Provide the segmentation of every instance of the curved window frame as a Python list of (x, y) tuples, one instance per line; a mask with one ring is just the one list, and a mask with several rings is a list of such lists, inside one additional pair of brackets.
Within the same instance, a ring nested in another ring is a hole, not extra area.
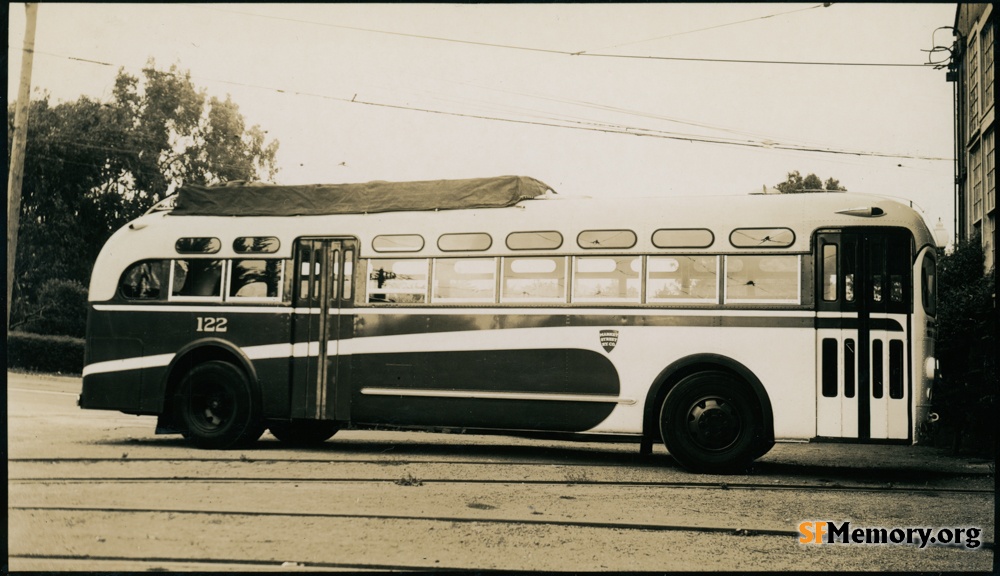
[[(418, 252), (424, 249), (425, 243), (423, 236), (419, 234), (390, 234), (386, 235), (378, 235), (373, 238), (371, 242), (373, 250), (378, 253), (403, 253)], [(387, 239), (400, 238), (415, 239), (419, 240), (419, 246), (381, 247), (378, 244), (380, 240), (389, 240)]]
[[(588, 250), (617, 250), (633, 248), (637, 243), (638, 237), (634, 231), (629, 229), (599, 229), (597, 230), (585, 230), (580, 232), (577, 236), (577, 245), (581, 248)], [(600, 233), (605, 233), (618, 235), (625, 233), (630, 234), (632, 240), (630, 244), (625, 243), (608, 245), (594, 245), (591, 243), (584, 243), (582, 240), (585, 234), (597, 234)]]
[[(280, 240), (274, 236), (244, 236), (236, 238), (233, 242), (233, 249), (236, 254), (272, 254), (277, 253), (280, 248), (281, 244)], [(252, 242), (259, 241), (268, 243), (261, 249), (257, 250), (252, 248), (246, 249), (240, 247), (240, 243), (244, 241), (250, 241)], [(271, 242), (273, 240), (273, 246)]]
[[(167, 293), (170, 289), (170, 269), (172, 264), (170, 259), (144, 259), (131, 264), (121, 273), (116, 290), (118, 296), (128, 301), (141, 302), (167, 301)], [(153, 272), (152, 277), (160, 284), (156, 296), (128, 296), (123, 289), (123, 284), (127, 275), (137, 268), (144, 265), (151, 266), (159, 266), (158, 273)]]
[[(220, 239), (216, 237), (180, 237), (175, 242), (175, 251), (180, 254), (216, 254), (221, 250), (222, 244)], [(208, 241), (206, 247), (201, 249), (187, 248), (183, 245), (188, 243), (193, 244), (199, 241)]]
[[(703, 248), (711, 247), (715, 241), (714, 233), (710, 229), (704, 228), (662, 228), (654, 231), (650, 238), (651, 244), (657, 248), (666, 249)], [(662, 244), (657, 242), (656, 238), (661, 232), (665, 233), (680, 232), (708, 232), (708, 242), (697, 244), (690, 243)]]
[[(736, 228), (731, 231), (729, 235), (729, 242), (733, 247), (745, 249), (789, 248), (794, 245), (796, 238), (795, 232), (791, 229), (786, 227), (745, 227), (743, 228)], [(750, 231), (763, 231), (786, 232), (791, 234), (791, 238), (787, 243), (775, 244), (761, 244), (766, 239), (753, 239), (758, 243), (752, 244), (735, 242), (733, 238), (736, 233), (746, 233)]]
[[(443, 234), (438, 237), (437, 244), (438, 249), (444, 252), (479, 252), (489, 250), (492, 246), (493, 239), (490, 234), (482, 232), (471, 232), (469, 233), (451, 233)], [(446, 247), (448, 242), (464, 242), (466, 239), (475, 239), (480, 241), (485, 238), (485, 247), (480, 244), (474, 246)]]
[[(504, 241), (507, 248), (514, 251), (529, 250), (555, 250), (560, 248), (563, 244), (564, 240), (563, 236), (560, 232), (553, 230), (545, 230), (541, 231), (518, 231), (509, 233)], [(553, 235), (558, 238), (558, 242), (552, 244), (533, 246), (512, 246), (511, 241), (512, 237), (519, 237), (523, 236), (527, 237), (532, 236), (545, 238), (539, 235)]]

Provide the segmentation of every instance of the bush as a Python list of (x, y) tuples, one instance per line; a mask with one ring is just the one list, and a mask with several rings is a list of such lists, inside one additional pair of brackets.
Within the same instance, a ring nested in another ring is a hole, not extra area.
[(84, 339), (65, 336), (42, 335), (20, 332), (9, 332), (7, 343), (7, 358), (8, 368), (14, 368), (51, 373), (81, 374), (84, 363)]
[(995, 352), (997, 343), (994, 305), (995, 283), (993, 272), (983, 275), (984, 254), (978, 237), (969, 241), (960, 243), (953, 252), (939, 259), (939, 270), (937, 322), (938, 330), (936, 350), (941, 376), (934, 389), (933, 407), (942, 416), (933, 441), (939, 445), (950, 442), (956, 452), (962, 447), (979, 454), (992, 454), (996, 435), (993, 421), (998, 383)]
[(38, 294), (38, 302), (33, 313), (16, 326), (20, 331), (38, 334), (61, 335), (83, 338), (85, 336), (87, 312), (87, 289), (76, 280), (50, 279), (43, 284)]

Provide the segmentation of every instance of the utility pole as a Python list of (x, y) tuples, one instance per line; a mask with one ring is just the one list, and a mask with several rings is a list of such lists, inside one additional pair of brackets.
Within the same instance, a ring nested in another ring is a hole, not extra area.
[(7, 249), (6, 326), (9, 332), (10, 324), (18, 235), (25, 148), (30, 96), (30, 91), (37, 9), (37, 4), (28, 2), (25, 6), (26, 14), (26, 25), (20, 82), (14, 120), (14, 130), (8, 179)]

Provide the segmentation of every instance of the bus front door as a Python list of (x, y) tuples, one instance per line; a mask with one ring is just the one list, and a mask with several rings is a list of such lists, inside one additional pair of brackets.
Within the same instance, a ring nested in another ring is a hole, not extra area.
[(348, 363), (338, 361), (339, 340), (350, 337), (353, 329), (353, 274), (356, 245), (356, 240), (339, 238), (304, 238), (297, 241), (295, 259), (293, 330), (290, 404), (292, 419), (345, 420), (349, 416)]
[(909, 371), (910, 337), (912, 240), (906, 230), (888, 228), (846, 228), (842, 230), (819, 233), (816, 238), (817, 366), (817, 437), (868, 440), (906, 440), (911, 438), (911, 375)]

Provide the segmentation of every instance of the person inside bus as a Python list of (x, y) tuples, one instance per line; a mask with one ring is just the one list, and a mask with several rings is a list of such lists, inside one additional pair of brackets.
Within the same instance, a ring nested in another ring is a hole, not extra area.
[[(187, 261), (187, 273), (182, 287), (177, 295), (201, 297), (217, 296), (220, 294), (222, 269), (221, 261), (213, 260), (199, 260), (195, 259)], [(184, 262), (178, 262), (183, 269)]]

